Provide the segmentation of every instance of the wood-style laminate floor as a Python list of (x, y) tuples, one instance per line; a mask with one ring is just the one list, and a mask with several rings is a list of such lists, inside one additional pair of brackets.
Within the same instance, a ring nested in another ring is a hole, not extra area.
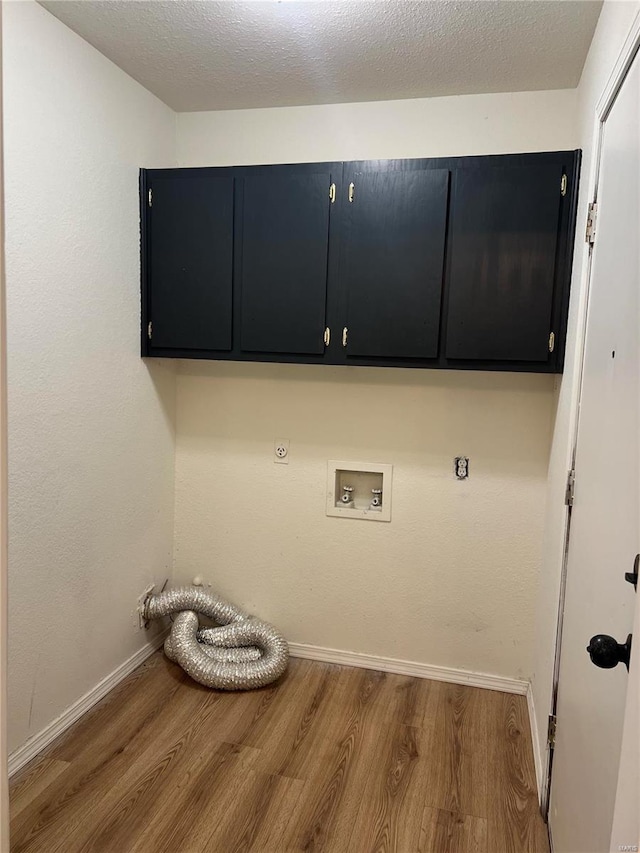
[(12, 784), (11, 829), (12, 853), (200, 853), (319, 851), (347, 853), (467, 853), (548, 853), (545, 828), (538, 810), (525, 697), (295, 659), (279, 683), (255, 692), (231, 694), (201, 688), (158, 652), (19, 775)]

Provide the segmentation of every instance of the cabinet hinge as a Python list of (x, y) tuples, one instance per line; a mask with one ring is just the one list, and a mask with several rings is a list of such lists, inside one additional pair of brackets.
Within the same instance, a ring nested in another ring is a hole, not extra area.
[(335, 183), (332, 183), (329, 190), (329, 196), (331, 204), (335, 203), (336, 197), (336, 187)]
[(555, 346), (555, 336), (554, 332), (551, 332), (549, 336), (548, 343), (548, 348), (550, 353), (553, 353)]
[(565, 494), (565, 505), (569, 507), (573, 507), (574, 503), (575, 487), (575, 469), (571, 469), (568, 473)]
[(153, 338), (152, 337), (152, 321), (149, 321), (147, 329), (147, 334), (149, 339)]
[(596, 232), (597, 210), (597, 202), (591, 202), (588, 207), (588, 211), (585, 236), (585, 242), (591, 245), (594, 244)]
[(561, 185), (560, 189), (562, 197), (566, 196), (568, 183), (567, 175), (563, 173), (561, 180)]
[(330, 343), (331, 332), (329, 327), (326, 327), (324, 333), (324, 345), (328, 347)]
[(345, 347), (347, 346), (348, 332), (348, 328), (344, 326), (342, 334), (342, 346)]
[(152, 189), (148, 189), (148, 207), (152, 208), (153, 197), (153, 193)]
[(549, 715), (548, 722), (548, 727), (547, 742), (549, 747), (553, 749), (555, 746), (556, 735), (557, 725), (557, 719), (556, 715), (551, 714), (553, 715)]
[(353, 204), (355, 192), (355, 185), (352, 181), (349, 185), (348, 192), (348, 201)]

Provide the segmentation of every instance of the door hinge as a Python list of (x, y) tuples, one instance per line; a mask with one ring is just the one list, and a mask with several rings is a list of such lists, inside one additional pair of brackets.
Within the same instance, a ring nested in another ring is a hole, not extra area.
[(347, 346), (348, 332), (348, 328), (344, 326), (342, 334), (342, 346), (345, 347)]
[(152, 337), (152, 321), (149, 321), (147, 329), (147, 334), (149, 339), (153, 338)]
[(336, 197), (336, 187), (335, 183), (332, 183), (329, 190), (329, 196), (331, 204), (335, 203)]
[(557, 719), (556, 715), (551, 714), (553, 715), (549, 715), (548, 722), (548, 727), (547, 742), (549, 747), (553, 749), (555, 745), (557, 726)]
[(150, 208), (152, 207), (153, 197), (153, 193), (152, 188), (148, 189), (148, 207)]
[(597, 203), (595, 201), (589, 204), (585, 236), (585, 242), (591, 245), (594, 244), (596, 232), (597, 210)]
[(549, 336), (548, 343), (548, 349), (550, 353), (553, 353), (555, 346), (555, 336), (554, 332), (551, 332)]
[(348, 201), (353, 204), (354, 199), (355, 189), (355, 185), (352, 181), (349, 185), (348, 192)]
[(575, 487), (575, 469), (571, 469), (568, 473), (567, 478), (565, 494), (565, 505), (569, 507), (573, 507), (574, 503)]
[(567, 175), (563, 173), (561, 180), (561, 184), (560, 191), (561, 189), (561, 194), (563, 197), (566, 196), (568, 183)]
[(328, 347), (330, 343), (331, 332), (329, 327), (326, 327), (324, 333), (324, 345)]

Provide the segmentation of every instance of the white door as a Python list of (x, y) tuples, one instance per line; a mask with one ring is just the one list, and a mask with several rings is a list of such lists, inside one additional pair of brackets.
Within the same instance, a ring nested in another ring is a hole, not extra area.
[[(636, 651), (631, 662), (622, 743), (621, 756), (610, 849), (611, 853), (617, 853), (640, 849), (640, 655)], [(637, 596), (633, 635), (636, 639), (640, 638), (640, 597)]]
[(576, 474), (575, 500), (572, 515), (558, 689), (556, 748), (553, 756), (549, 821), (555, 853), (607, 853), (610, 848), (628, 680), (627, 668), (621, 664), (612, 669), (597, 669), (586, 650), (592, 635), (608, 634), (623, 645), (632, 628), (635, 605), (634, 587), (624, 579), (640, 549), (639, 519), (640, 515), (639, 325), (640, 157), (640, 62), (636, 57), (604, 124), (598, 192), (598, 218), (593, 256), (575, 468)]

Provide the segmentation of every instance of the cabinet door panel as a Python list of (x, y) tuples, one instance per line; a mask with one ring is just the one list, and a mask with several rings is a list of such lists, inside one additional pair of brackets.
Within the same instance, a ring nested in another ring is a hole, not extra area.
[(450, 238), (450, 269), (446, 348), (446, 358), (462, 359), (546, 362), (549, 356), (548, 346), (553, 298), (561, 191), (562, 165), (553, 164), (459, 169), (454, 173)]
[(293, 173), (288, 174), (260, 175), (246, 177), (243, 182), (242, 248), (241, 349), (246, 352), (323, 354), (327, 288), (327, 270), (331, 173)]
[(149, 210), (149, 241), (150, 317), (153, 323), (152, 346), (160, 348), (177, 348), (230, 351), (232, 344), (233, 189), (233, 177), (226, 175), (193, 177), (178, 173), (155, 178), (152, 171), (148, 176), (148, 184), (153, 194), (153, 205)]
[(342, 281), (347, 293), (348, 356), (436, 358), (438, 349), (449, 175), (448, 169), (412, 171), (364, 172), (353, 176), (353, 202), (347, 205)]

